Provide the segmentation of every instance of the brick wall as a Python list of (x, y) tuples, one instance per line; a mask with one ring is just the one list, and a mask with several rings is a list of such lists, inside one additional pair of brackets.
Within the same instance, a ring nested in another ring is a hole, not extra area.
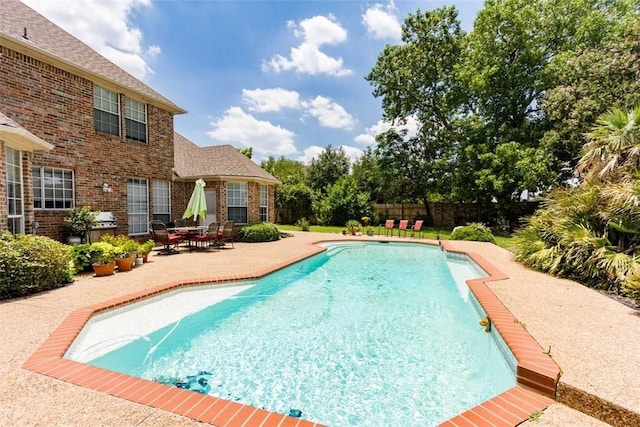
[[(149, 179), (149, 203), (152, 204), (151, 179), (171, 180), (173, 161), (173, 115), (149, 104), (147, 112), (148, 143), (127, 140), (124, 136), (124, 95), (121, 95), (121, 137), (97, 133), (94, 129), (93, 110), (93, 83), (89, 80), (0, 46), (0, 110), (37, 136), (55, 146), (53, 150), (45, 153), (39, 152), (33, 154), (33, 165), (70, 169), (74, 172), (76, 206), (90, 205), (94, 210), (113, 211), (118, 221), (118, 234), (126, 234), (128, 229), (127, 218), (127, 178), (134, 177)], [(26, 232), (30, 232), (32, 219), (39, 223), (38, 233), (60, 240), (66, 239), (68, 233), (63, 221), (65, 210), (33, 210), (30, 167), (25, 175)], [(112, 189), (111, 193), (102, 192), (102, 183), (107, 183)]]

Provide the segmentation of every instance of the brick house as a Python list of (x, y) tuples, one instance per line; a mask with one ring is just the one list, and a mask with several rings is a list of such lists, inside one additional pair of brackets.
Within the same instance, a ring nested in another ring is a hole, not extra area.
[(175, 157), (172, 211), (180, 216), (185, 210), (197, 179), (201, 178), (206, 182), (205, 193), (207, 199), (208, 211), (206, 220), (201, 221), (204, 226), (212, 222), (221, 222), (232, 220), (239, 224), (262, 221), (275, 222), (274, 190), (279, 181), (239, 151), (230, 145), (199, 147), (176, 132), (174, 137)]
[[(184, 212), (183, 195), (190, 178), (174, 175), (174, 139), (173, 116), (185, 111), (96, 52), (18, 0), (1, 0), (0, 5), (0, 110), (5, 124), (0, 126), (0, 232), (35, 233), (64, 241), (69, 234), (63, 220), (68, 208), (89, 205), (95, 210), (113, 212), (117, 219), (117, 233), (138, 236), (148, 235), (149, 220), (177, 217)], [(215, 180), (223, 175), (210, 170), (211, 187), (217, 189), (218, 200), (226, 198), (226, 180)], [(255, 181), (245, 180), (250, 197), (256, 197)], [(227, 205), (218, 207), (220, 218), (227, 218)], [(256, 217), (252, 203), (248, 203), (249, 218)], [(222, 165), (226, 159), (209, 159), (211, 164)], [(216, 150), (203, 149), (214, 156)], [(271, 212), (273, 200), (269, 196)]]

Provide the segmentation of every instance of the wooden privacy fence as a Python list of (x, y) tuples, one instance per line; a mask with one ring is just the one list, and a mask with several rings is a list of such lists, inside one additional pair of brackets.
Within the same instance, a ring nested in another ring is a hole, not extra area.
[[(435, 202), (429, 204), (434, 226), (452, 227), (460, 225), (464, 225), (471, 222), (483, 222), (494, 224), (498, 215), (496, 206), (491, 206), (487, 209), (482, 207), (476, 203), (451, 203)], [(426, 215), (426, 210), (424, 204), (374, 204), (374, 214), (382, 216), (388, 219), (407, 219), (413, 223), (417, 217)], [(511, 220), (517, 220), (518, 218), (531, 215), (539, 206), (539, 202), (522, 202), (515, 205), (512, 213), (513, 217)]]

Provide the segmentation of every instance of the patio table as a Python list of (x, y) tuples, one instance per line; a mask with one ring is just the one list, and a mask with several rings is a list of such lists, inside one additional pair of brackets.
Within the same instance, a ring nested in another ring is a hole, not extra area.
[(194, 236), (201, 235), (207, 231), (208, 227), (206, 226), (189, 226), (185, 227), (173, 227), (167, 228), (167, 232), (174, 232), (179, 234), (183, 236), (183, 237), (187, 242), (188, 247), (191, 251), (193, 249), (192, 242)]

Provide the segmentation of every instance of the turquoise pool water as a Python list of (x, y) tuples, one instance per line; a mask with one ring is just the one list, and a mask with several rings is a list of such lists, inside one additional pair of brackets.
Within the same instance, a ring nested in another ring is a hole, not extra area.
[[(445, 253), (436, 248), (418, 244), (330, 244), (327, 251), (254, 282), (246, 282), (221, 289), (227, 294), (209, 306), (207, 293), (198, 296), (182, 315), (172, 318), (168, 309), (157, 308), (155, 315), (148, 312), (136, 318), (136, 309), (126, 308), (109, 317), (113, 322), (120, 315), (133, 316), (119, 322), (124, 324), (120, 336), (99, 338), (84, 348), (72, 348), (78, 357), (97, 349), (87, 363), (131, 375), (172, 384), (281, 413), (299, 410), (303, 418), (334, 426), (433, 426), (516, 385), (514, 369), (497, 336), (484, 332), (477, 322), (484, 316), (475, 300), (454, 277)], [(128, 331), (129, 324), (144, 323), (151, 317), (161, 318), (168, 316), (166, 324), (149, 325), (146, 330)], [(166, 301), (168, 307), (176, 307), (183, 303)], [(86, 340), (91, 334), (90, 328), (80, 336)], [(211, 292), (221, 291), (220, 287), (211, 287)], [(146, 308), (154, 311), (153, 304), (147, 303)]]

